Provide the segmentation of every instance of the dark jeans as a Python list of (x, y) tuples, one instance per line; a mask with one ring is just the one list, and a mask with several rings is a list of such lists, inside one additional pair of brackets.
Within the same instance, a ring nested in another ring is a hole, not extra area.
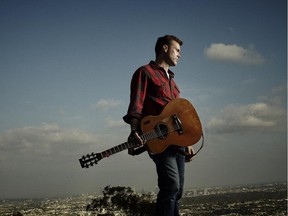
[(159, 190), (157, 198), (156, 209), (155, 216), (179, 216), (179, 202), (177, 202), (181, 199), (183, 192), (184, 180), (185, 162), (185, 158), (183, 155), (176, 153), (175, 149), (169, 148), (161, 154), (150, 155), (150, 156), (156, 164), (156, 168), (158, 176), (158, 184)]

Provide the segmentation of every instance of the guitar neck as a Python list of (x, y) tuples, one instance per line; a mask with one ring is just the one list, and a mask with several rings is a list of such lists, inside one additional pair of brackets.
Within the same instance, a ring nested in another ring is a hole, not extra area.
[[(103, 158), (105, 157), (109, 157), (111, 155), (118, 153), (127, 149), (135, 147), (139, 147), (139, 145), (138, 143), (131, 142), (127, 142), (120, 144), (116, 146), (106, 150), (100, 153)], [(154, 139), (158, 137), (157, 133), (155, 131), (151, 131), (146, 133), (140, 136), (142, 140), (148, 141), (152, 139)]]
[(109, 157), (109, 156), (117, 153), (132, 147), (134, 146), (134, 144), (127, 142), (121, 144), (106, 150), (102, 152), (101, 151), (101, 155), (104, 159), (104, 157)]

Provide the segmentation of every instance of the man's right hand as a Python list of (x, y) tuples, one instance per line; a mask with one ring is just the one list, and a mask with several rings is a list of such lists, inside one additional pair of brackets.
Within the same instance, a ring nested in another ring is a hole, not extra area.
[[(137, 148), (139, 148), (139, 146), (143, 146), (145, 143), (145, 139), (144, 141), (136, 130), (132, 130), (128, 138), (128, 143), (133, 143), (133, 145)], [(134, 156), (138, 154), (138, 153), (135, 152), (135, 147), (134, 149), (133, 147), (128, 149), (128, 154)]]
[(145, 142), (141, 137), (139, 133), (135, 130), (132, 130), (128, 138), (128, 142), (131, 143), (132, 143), (136, 146), (135, 147), (142, 145), (146, 144), (145, 143)]
[(135, 147), (128, 149), (128, 154), (133, 155), (135, 155), (135, 148), (139, 147), (139, 146), (143, 146), (145, 143), (145, 142), (141, 137), (139, 133), (136, 128), (139, 128), (140, 122), (140, 120), (136, 118), (131, 118), (130, 120), (131, 132), (128, 138), (128, 143), (132, 143)]

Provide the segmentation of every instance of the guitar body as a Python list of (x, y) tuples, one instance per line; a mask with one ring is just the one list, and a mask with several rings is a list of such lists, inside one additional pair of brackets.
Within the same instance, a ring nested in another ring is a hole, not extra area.
[(152, 115), (144, 117), (141, 122), (141, 127), (143, 134), (147, 133), (150, 131), (157, 131), (159, 136), (155, 139), (148, 140), (147, 143), (149, 150), (153, 153), (160, 153), (162, 152), (171, 145), (185, 146), (184, 147), (192, 145), (198, 142), (202, 135), (202, 126), (198, 115), (195, 109), (191, 103), (187, 100), (182, 98), (176, 98), (168, 103), (164, 108), (160, 115), (156, 116), (152, 116)]

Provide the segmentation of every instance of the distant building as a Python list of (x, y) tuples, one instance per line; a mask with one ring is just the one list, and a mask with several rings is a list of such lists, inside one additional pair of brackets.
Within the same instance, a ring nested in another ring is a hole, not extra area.
[(204, 188), (203, 196), (204, 195), (209, 195), (209, 193), (208, 188)]

